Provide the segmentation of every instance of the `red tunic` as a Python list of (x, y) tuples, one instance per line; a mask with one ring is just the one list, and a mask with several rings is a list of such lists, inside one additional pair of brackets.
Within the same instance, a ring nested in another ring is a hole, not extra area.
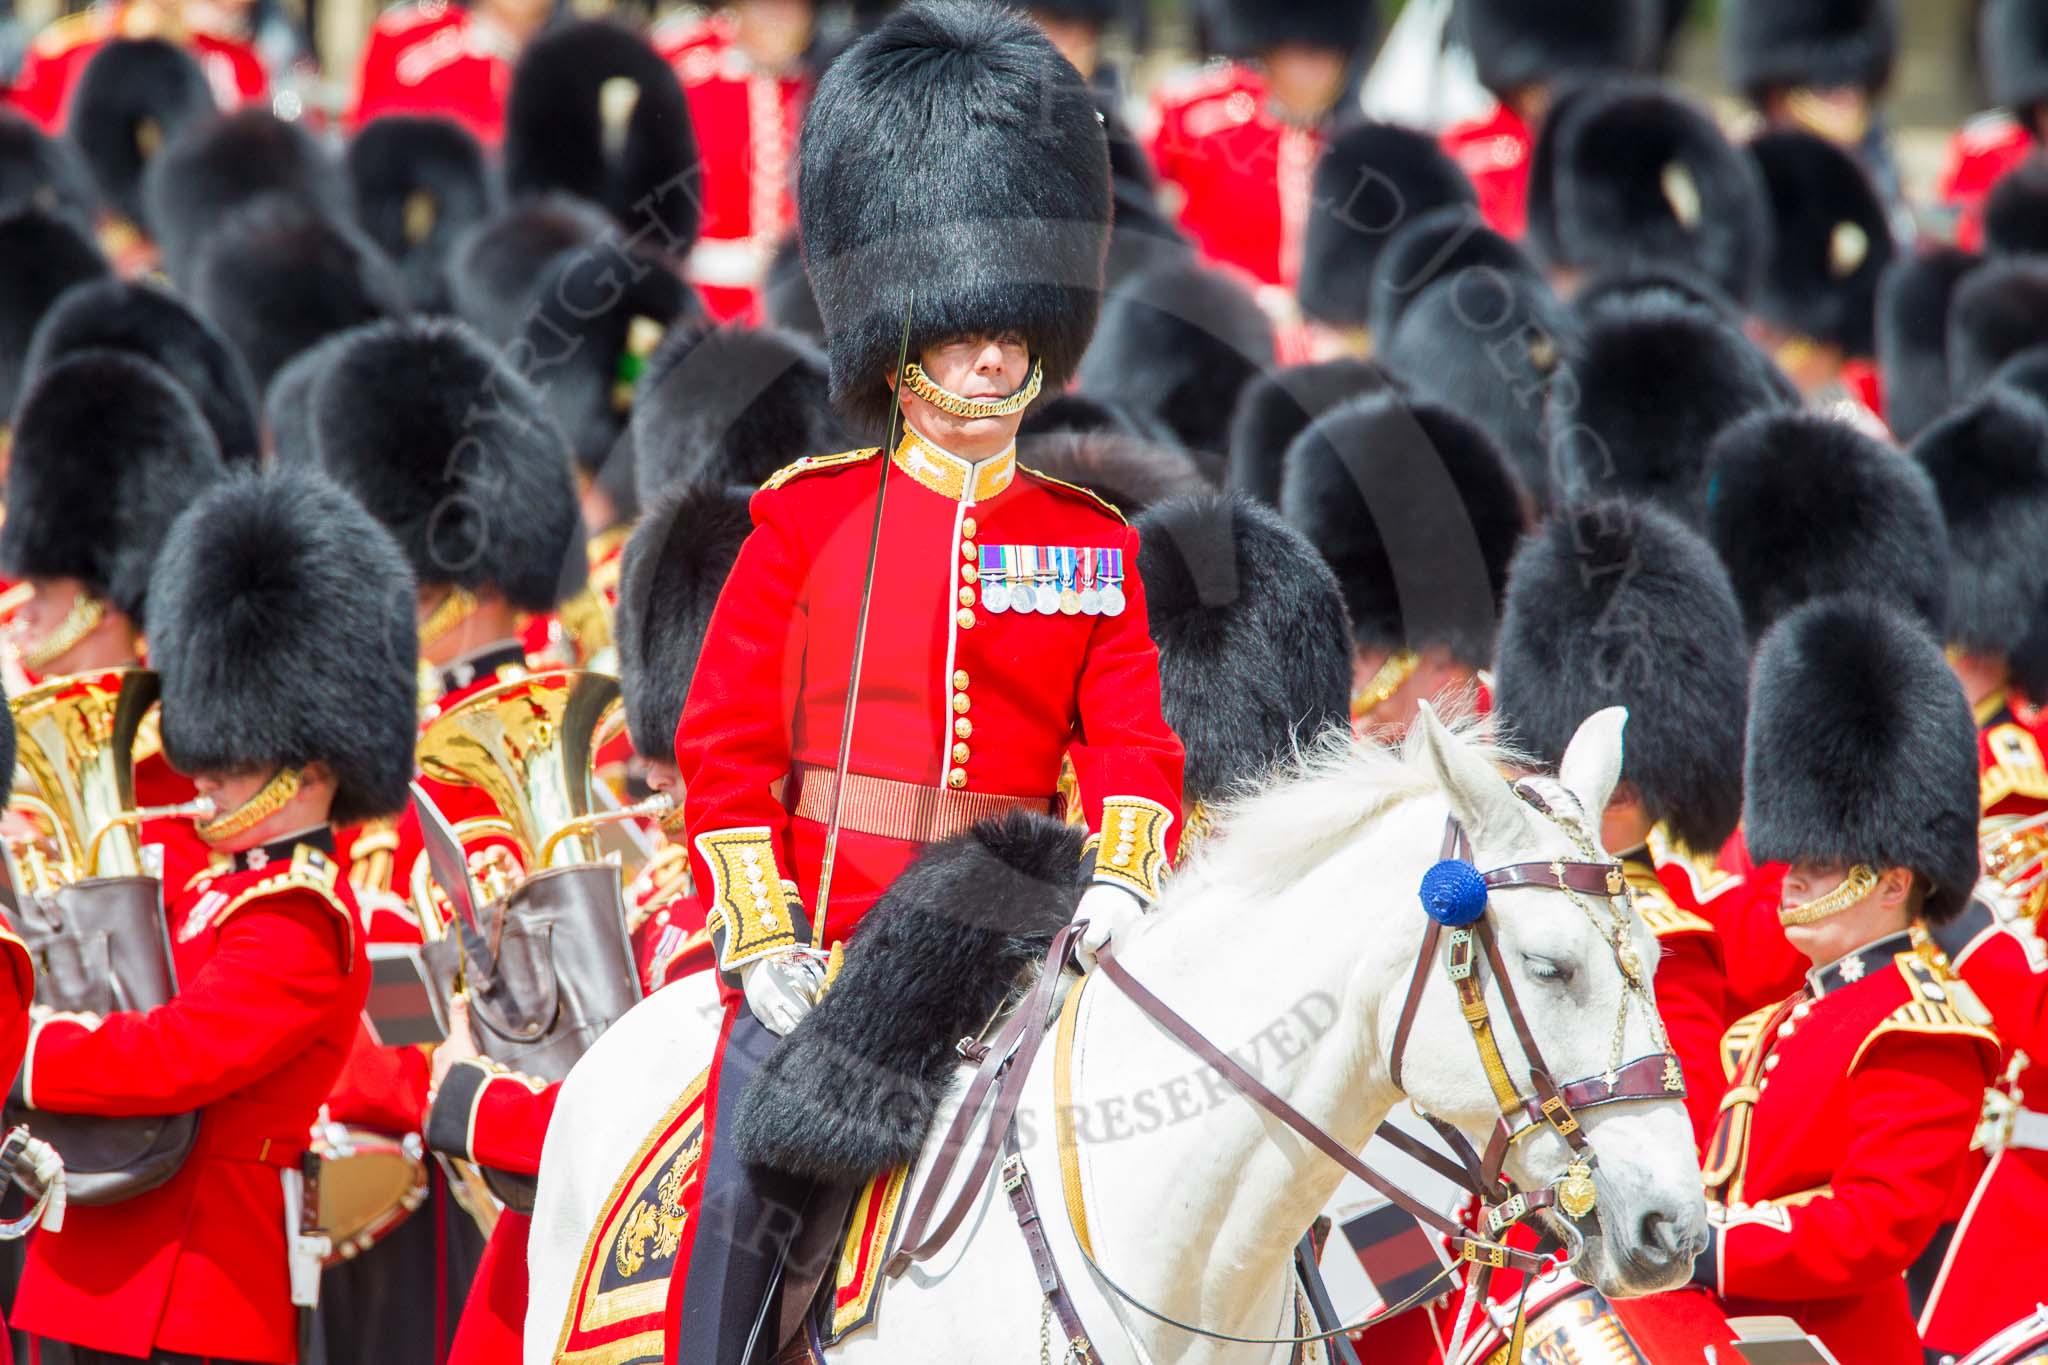
[(204, 882), (173, 912), (173, 951), (182, 989), (171, 1003), (146, 1013), (116, 1013), (92, 1030), (73, 1020), (51, 1020), (33, 1030), (18, 1086), (33, 1108), (116, 1116), (201, 1112), (198, 1144), (175, 1177), (153, 1190), (114, 1205), (70, 1208), (61, 1232), (41, 1231), (30, 1241), (14, 1325), (41, 1336), (133, 1357), (165, 1350), (257, 1362), (292, 1362), (296, 1356), (296, 1317), (289, 1296), (281, 1171), (296, 1167), (321, 1103), (342, 1064), (368, 985), (351, 893), (332, 860), (302, 844), (290, 863), (225, 873)]
[[(1072, 754), (1088, 828), (1132, 836), (1120, 870), (1105, 856), (1101, 872), (1148, 893), (1179, 842), (1183, 749), (1161, 715), (1157, 652), (1148, 633), (1135, 530), (1096, 496), (1017, 466), (1009, 454), (973, 467), (907, 433), (895, 456), (883, 516), (850, 772), (939, 793), (989, 794), (1051, 805), (1065, 755)], [(776, 790), (798, 764), (830, 770), (836, 764), (882, 458), (871, 450), (801, 462), (768, 481), (751, 501), (754, 527), (719, 598), (676, 735), (695, 885), (706, 902), (725, 968), (797, 940), (774, 888), (789, 877), (811, 919), (819, 947), (842, 940), (930, 835), (891, 838), (844, 821), (827, 908), (817, 898), (825, 822), (787, 810)], [(1058, 547), (1121, 551), (1127, 608), (1117, 615), (990, 612), (977, 578), (983, 547)]]
[(1296, 298), (1307, 219), (1312, 207), (1312, 173), (1324, 143), (1323, 133), (1282, 120), (1270, 107), (1263, 75), (1249, 65), (1215, 64), (1159, 90), (1153, 98), (1149, 151), (1158, 170), (1165, 203), (1178, 202), (1178, 221), (1204, 258), (1246, 274), (1261, 304), (1284, 335), (1300, 328)]
[(1656, 1001), (1670, 1048), (1679, 1059), (1687, 1087), (1686, 1105), (1697, 1144), (1704, 1147), (1710, 1136), (1721, 1093), (1719, 1042), (1726, 1025), (1727, 968), (1723, 944), (1710, 917), (1710, 906), (1722, 897), (1740, 894), (1740, 879), (1700, 866), (1680, 849), (1658, 836), (1647, 851), (1622, 859), (1634, 901), (1663, 949), (1654, 980)]
[(1520, 117), (1505, 104), (1497, 104), (1487, 116), (1451, 127), (1440, 139), (1445, 150), (1465, 172), (1477, 192), (1481, 214), (1487, 225), (1512, 240), (1521, 240), (1527, 229), (1528, 180), (1533, 149), (1533, 134)]
[(1716, 866), (1741, 878), (1741, 889), (1716, 900), (1712, 917), (1723, 940), (1728, 964), (1727, 1023), (1785, 998), (1800, 987), (1809, 963), (1788, 941), (1778, 918), (1785, 865), (1776, 863), (1754, 864), (1740, 829), (1722, 849)]
[(379, 14), (363, 52), (355, 104), (347, 120), (352, 129), (383, 114), (437, 114), (453, 119), (490, 146), (501, 142), (516, 47), (506, 35), (474, 17), (466, 6), (444, 0), (408, 0)]
[(734, 42), (734, 20), (723, 11), (704, 18), (686, 12), (654, 30), (656, 50), (673, 66), (686, 96), (702, 165), (700, 237), (684, 269), (716, 321), (762, 322), (761, 287), (775, 251), (795, 223), (794, 187), (797, 141), (812, 84), (807, 73), (766, 71), (754, 65)]
[(1732, 1315), (1785, 1314), (1823, 1341), (1844, 1365), (1924, 1365), (1902, 1274), (1935, 1232), (1974, 1127), (1984, 1085), (1997, 1065), (1998, 1041), (1967, 987), (1915, 951), (1901, 932), (1814, 973), (1802, 993), (1739, 1022), (1723, 1043), (1730, 1088), (1707, 1173), (1709, 1192), (1727, 1211), (1695, 1269), (1695, 1278), (1715, 1289)]
[(1983, 211), (1995, 184), (2040, 146), (2038, 139), (2009, 113), (2001, 110), (1982, 114), (1965, 125), (1950, 141), (1947, 162), (1937, 189), (1941, 202), (1956, 212), (1955, 243), (1966, 251), (1979, 251), (1983, 245)]
[[(52, 23), (35, 37), (7, 100), (51, 133), (62, 131), (67, 120), (69, 96), (90, 58), (113, 37), (171, 37), (164, 13), (148, 3), (122, 3), (95, 6)], [(228, 110), (263, 97), (268, 90), (268, 76), (252, 44), (239, 39), (192, 31), (182, 37), (206, 75), (217, 103)]]

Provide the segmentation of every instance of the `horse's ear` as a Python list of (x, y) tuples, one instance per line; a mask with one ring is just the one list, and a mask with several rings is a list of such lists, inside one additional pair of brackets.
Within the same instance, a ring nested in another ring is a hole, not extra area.
[(1527, 814), (1507, 781), (1477, 749), (1460, 738), (1442, 723), (1431, 704), (1421, 703), (1416, 722), (1423, 748), (1454, 816), (1476, 844), (1490, 842), (1489, 836), (1508, 842), (1516, 840)]
[(1624, 755), (1624, 731), (1628, 716), (1624, 706), (1610, 706), (1584, 719), (1566, 748), (1559, 769), (1559, 783), (1577, 799), (1588, 818), (1597, 825), (1620, 779)]

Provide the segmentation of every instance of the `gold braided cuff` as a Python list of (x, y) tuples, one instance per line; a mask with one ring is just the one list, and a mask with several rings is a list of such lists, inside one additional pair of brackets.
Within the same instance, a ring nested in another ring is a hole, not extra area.
[(1022, 388), (1002, 399), (970, 399), (935, 383), (915, 361), (904, 367), (903, 384), (914, 394), (933, 407), (956, 417), (969, 420), (1008, 417), (1022, 411), (1036, 399), (1043, 386), (1042, 361), (1034, 361), (1030, 377)]
[(286, 767), (280, 769), (247, 801), (234, 810), (196, 825), (196, 831), (200, 838), (209, 843), (216, 843), (239, 836), (277, 812), (297, 795), (301, 786), (301, 772), (298, 768)]
[(811, 935), (793, 882), (782, 879), (777, 868), (771, 831), (766, 827), (747, 827), (702, 834), (693, 842), (712, 879), (706, 918), (720, 971), (729, 972), (766, 954), (807, 944)]
[(1158, 901), (1161, 883), (1168, 868), (1166, 838), (1175, 816), (1158, 802), (1136, 797), (1111, 797), (1104, 802), (1101, 837), (1094, 870), (1094, 880), (1125, 887), (1148, 904)]
[(48, 635), (24, 655), (21, 663), (26, 668), (39, 674), (80, 643), (104, 618), (106, 605), (100, 597), (81, 591), (75, 598), (66, 615)]
[(1779, 909), (1780, 924), (1788, 927), (1814, 924), (1848, 909), (1864, 900), (1877, 885), (1877, 872), (1867, 865), (1859, 864), (1850, 869), (1842, 883), (1832, 891), (1814, 900), (1798, 906)]

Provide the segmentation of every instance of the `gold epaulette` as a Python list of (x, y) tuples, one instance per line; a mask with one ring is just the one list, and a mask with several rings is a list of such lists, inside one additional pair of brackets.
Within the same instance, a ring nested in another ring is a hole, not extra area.
[(1921, 954), (1911, 951), (1895, 955), (1894, 962), (1906, 982), (1912, 998), (1881, 1021), (1861, 1042), (1850, 1064), (1852, 1071), (1875, 1040), (1890, 1033), (1966, 1036), (1987, 1043), (1995, 1054), (2001, 1045), (1987, 1010), (1966, 983)]
[(1680, 908), (1655, 874), (1633, 863), (1624, 863), (1625, 875), (1633, 903), (1654, 935), (1660, 938), (1682, 933), (1695, 932), (1713, 933), (1715, 927), (1701, 916)]
[(1017, 467), (1023, 473), (1056, 490), (1063, 490), (1084, 500), (1110, 515), (1120, 524), (1128, 524), (1121, 510), (1114, 504), (1088, 488), (1065, 481), (1020, 463)]
[(1989, 810), (2000, 801), (2014, 795), (2032, 799), (2048, 799), (2048, 769), (2035, 736), (2023, 726), (2011, 721), (1991, 727), (1984, 736), (1993, 763), (1980, 776), (1980, 810)]
[(352, 909), (339, 893), (341, 870), (337, 863), (317, 848), (303, 844), (296, 846), (290, 865), (242, 890), (210, 918), (210, 924), (216, 928), (246, 905), (286, 890), (301, 890), (311, 893), (338, 915), (345, 927), (347, 944), (352, 961), (357, 925)]
[(1731, 1081), (1739, 1074), (1742, 1064), (1778, 1005), (1774, 1004), (1759, 1008), (1740, 1018), (1725, 1031), (1720, 1044), (1720, 1056), (1725, 1078)]
[(869, 460), (880, 454), (880, 447), (854, 450), (832, 455), (803, 457), (777, 471), (760, 485), (761, 492), (774, 490), (801, 476), (849, 466)]

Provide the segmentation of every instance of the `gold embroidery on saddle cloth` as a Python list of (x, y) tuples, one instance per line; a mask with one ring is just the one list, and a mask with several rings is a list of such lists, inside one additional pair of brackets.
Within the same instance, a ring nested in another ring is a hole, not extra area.
[(554, 1357), (555, 1365), (620, 1365), (661, 1359), (668, 1286), (687, 1221), (681, 1197), (703, 1152), (703, 1101), (708, 1072), (701, 1071), (654, 1127), (607, 1197), (603, 1212), (582, 1251)]
[(827, 1347), (873, 1322), (884, 1282), (881, 1271), (889, 1256), (909, 1172), (908, 1167), (900, 1167), (869, 1180), (854, 1205), (836, 1266), (830, 1318), (824, 1340)]

